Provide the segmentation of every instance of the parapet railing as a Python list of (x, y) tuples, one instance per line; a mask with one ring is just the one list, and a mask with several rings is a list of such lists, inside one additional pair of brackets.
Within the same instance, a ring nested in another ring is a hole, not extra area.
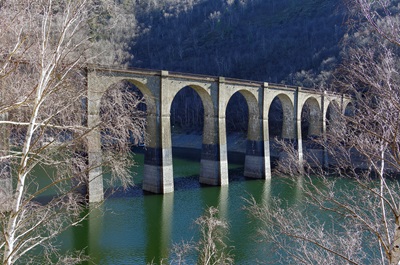
[[(198, 80), (218, 82), (222, 82), (230, 84), (239, 84), (251, 86), (260, 86), (277, 89), (290, 90), (301, 90), (306, 92), (319, 93), (324, 93), (325, 90), (318, 89), (314, 87), (306, 87), (266, 82), (243, 79), (234, 78), (200, 74), (188, 73), (181, 72), (152, 69), (132, 67), (127, 67), (109, 66), (103, 65), (87, 64), (85, 67), (89, 69), (104, 71), (115, 72), (120, 72), (142, 74), (150, 76), (169, 76), (179, 78), (185, 78), (189, 79)], [(328, 93), (332, 95), (339, 95), (340, 93), (329, 91)]]

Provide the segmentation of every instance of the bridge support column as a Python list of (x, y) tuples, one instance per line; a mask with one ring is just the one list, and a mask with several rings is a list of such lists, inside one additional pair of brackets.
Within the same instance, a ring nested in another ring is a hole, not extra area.
[(199, 180), (202, 184), (222, 186), (228, 185), (228, 164), (227, 151), (226, 130), (225, 109), (225, 105), (223, 89), (224, 83), (224, 78), (220, 76), (218, 83), (218, 89), (211, 95), (215, 106), (218, 106), (218, 109), (214, 110), (212, 115), (205, 115), (204, 119), (203, 138), (201, 164), (200, 178)]
[[(322, 135), (324, 144), (326, 145), (327, 141), (328, 122), (328, 114), (330, 102), (329, 98), (327, 94), (327, 91), (324, 91), (322, 95), (322, 118), (321, 116), (322, 124)], [(328, 169), (332, 164), (336, 164), (336, 162), (334, 158), (330, 156), (328, 151), (324, 146), (323, 149), (323, 168)], [(330, 113), (330, 114), (331, 121), (333, 117), (334, 120), (335, 113)], [(334, 104), (331, 106), (335, 106)], [(332, 110), (335, 111), (335, 109)]]
[[(203, 184), (221, 186), (228, 185), (228, 177), (227, 154), (227, 149), (225, 131), (225, 118), (205, 117), (204, 124), (204, 132), (202, 148), (200, 177), (199, 181)], [(218, 123), (219, 131), (215, 127)]]
[(301, 172), (304, 166), (304, 162), (303, 145), (301, 127), (301, 118), (297, 118), (296, 122), (297, 134), (297, 145), (299, 169)]
[(268, 115), (267, 113), (265, 117), (263, 120), (263, 128), (264, 148), (264, 161), (265, 167), (264, 165), (265, 171), (265, 179), (271, 179), (272, 175), (271, 170), (271, 148), (269, 136), (269, 124)]
[(320, 110), (313, 109), (310, 114), (309, 121), (309, 126), (307, 143), (304, 146), (304, 151), (307, 155), (306, 159), (308, 163), (309, 163), (311, 167), (316, 167), (323, 166), (324, 160), (324, 151), (321, 145), (314, 142), (321, 139), (323, 124), (322, 115)]
[(147, 133), (150, 137), (149, 145), (146, 147), (143, 182), (143, 190), (154, 193), (170, 193), (174, 191), (173, 175), (172, 154), (171, 132), (170, 115), (170, 105), (166, 103), (172, 101), (168, 85), (164, 84), (163, 81), (168, 79), (168, 72), (162, 70), (158, 86), (160, 96), (154, 109), (148, 109), (147, 118)]
[(295, 113), (294, 117), (296, 129), (297, 142), (298, 160), (300, 173), (302, 173), (304, 166), (303, 142), (302, 139), (302, 132), (301, 121), (302, 107), (299, 103), (299, 93), (300, 87), (298, 87), (296, 91), (295, 98)]
[(87, 126), (91, 129), (88, 134), (87, 139), (88, 165), (89, 169), (88, 178), (88, 197), (89, 203), (95, 203), (100, 202), (104, 200), (103, 180), (102, 163), (101, 136), (98, 126), (100, 119), (100, 106), (101, 98), (103, 93), (95, 89), (95, 84), (91, 84), (91, 78), (88, 78), (88, 94), (87, 111), (88, 109)]
[(89, 138), (88, 143), (88, 164), (89, 168), (88, 179), (88, 197), (89, 203), (95, 203), (100, 202), (104, 200), (103, 180), (102, 163), (102, 154), (100, 140), (101, 136), (99, 131), (93, 130), (88, 137)]
[(154, 114), (148, 114), (147, 120), (148, 124), (147, 127), (148, 135), (151, 137), (150, 144), (146, 149), (145, 154), (143, 184), (143, 190), (154, 193), (169, 193), (174, 191), (173, 175), (171, 142), (170, 121), (169, 115), (161, 118), (156, 117)]
[(258, 101), (248, 105), (249, 109), (249, 118), (248, 133), (246, 151), (244, 174), (246, 177), (262, 179), (271, 179), (271, 169), (269, 135), (268, 113), (270, 108), (271, 102), (265, 100), (268, 96), (268, 83), (264, 83), (262, 91), (258, 96)]
[(269, 91), (269, 84), (265, 82), (263, 85), (262, 114), (262, 135), (264, 143), (263, 148), (264, 146), (264, 168), (265, 172), (264, 173), (265, 179), (271, 179), (272, 176), (271, 171), (271, 149), (269, 131), (269, 119), (268, 117), (269, 111), (271, 107), (271, 101), (265, 101), (268, 97)]
[[(261, 179), (266, 177), (265, 172), (265, 158), (264, 154), (265, 150), (264, 145), (264, 141), (262, 140), (262, 136), (261, 121), (257, 115), (249, 118), (249, 129), (247, 142), (246, 147), (246, 151), (244, 172), (244, 176), (252, 178), (259, 178)], [(256, 110), (257, 112), (260, 110)]]
[[(7, 159), (1, 159), (0, 162), (0, 212), (8, 211), (10, 208), (10, 202), (12, 195), (12, 179), (9, 160)], [(0, 156), (5, 156), (9, 153), (9, 148), (10, 130), (8, 125), (0, 125)], [(5, 113), (0, 115), (0, 120), (8, 120), (8, 115), (9, 114)]]
[[(329, 164), (329, 156), (328, 151), (324, 146), (323, 148), (323, 156), (322, 160), (323, 168), (328, 169), (330, 165)], [(323, 126), (323, 133), (322, 131), (323, 137), (322, 135), (323, 139), (325, 145), (327, 141), (326, 128), (326, 120), (324, 117)]]

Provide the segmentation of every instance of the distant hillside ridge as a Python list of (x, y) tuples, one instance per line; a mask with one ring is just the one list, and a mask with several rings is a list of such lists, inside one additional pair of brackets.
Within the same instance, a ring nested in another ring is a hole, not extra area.
[(131, 48), (134, 57), (130, 66), (231, 77), (262, 81), (310, 86), (316, 85), (311, 80), (322, 72), (328, 73), (340, 60), (339, 54), (340, 48), (338, 44), (346, 31), (346, 9), (341, 0), (235, 0), (151, 0), (139, 2), (136, 6), (136, 16), (141, 29), (139, 34)]

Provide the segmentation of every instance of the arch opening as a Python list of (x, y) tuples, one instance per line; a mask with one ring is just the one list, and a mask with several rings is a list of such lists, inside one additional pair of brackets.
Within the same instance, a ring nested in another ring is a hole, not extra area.
[[(250, 91), (245, 90), (241, 90), (232, 95), (232, 96), (228, 102), (226, 110), (226, 119), (227, 127), (231, 124), (235, 124), (236, 132), (228, 132), (234, 128), (227, 128), (228, 148), (233, 151), (228, 156), (228, 165), (231, 161), (231, 178), (238, 175), (253, 178), (265, 178), (265, 168), (264, 143), (262, 131), (261, 108), (257, 99)], [(243, 173), (238, 170), (233, 171), (234, 167), (241, 167), (244, 163), (244, 169)], [(231, 116), (230, 111), (233, 111), (235, 115)]]
[(122, 81), (110, 87), (102, 96), (100, 107), (100, 115), (102, 122), (107, 125), (102, 127), (101, 137), (102, 149), (105, 150), (112, 148), (116, 149), (124, 148), (123, 143), (120, 139), (124, 140), (129, 137), (129, 142), (130, 148), (137, 146), (144, 146), (147, 140), (145, 134), (145, 128), (147, 112), (147, 106), (145, 97), (139, 88), (129, 81)]
[(306, 141), (311, 140), (320, 136), (322, 132), (322, 128), (321, 111), (318, 102), (315, 98), (309, 98), (305, 103), (303, 106), (301, 116), (301, 124), (302, 140)]
[(293, 142), (296, 140), (295, 137), (294, 110), (294, 106), (292, 101), (287, 95), (281, 94), (275, 97), (271, 103), (270, 108), (268, 114), (270, 151), (271, 161), (271, 165), (272, 167), (276, 166), (276, 163), (280, 158), (283, 155), (281, 145), (277, 141), (283, 140)]
[(271, 104), (268, 115), (269, 129), (269, 134), (270, 138), (274, 139), (276, 138), (280, 139), (282, 136), (283, 115), (283, 108), (282, 103), (279, 98), (280, 97), (275, 97)]
[(292, 101), (287, 95), (281, 94), (276, 96), (272, 102), (268, 113), (270, 134), (270, 137), (276, 137), (279, 139), (290, 140), (294, 140), (295, 138), (294, 110), (294, 106)]
[[(173, 163), (174, 186), (178, 189), (186, 185), (199, 185), (197, 178), (200, 173), (200, 162), (202, 154), (205, 122), (205, 113), (209, 113), (211, 110), (205, 110), (204, 105), (204, 95), (203, 88), (195, 86), (185, 86), (178, 91), (171, 102), (170, 111), (171, 140)], [(188, 177), (192, 177), (196, 175), (196, 181), (187, 181)]]
[(229, 178), (243, 176), (244, 172), (245, 156), (249, 122), (249, 110), (248, 103), (246, 99), (242, 93), (238, 91), (231, 96), (228, 102), (225, 110), (226, 124), (226, 134), (227, 144), (228, 158)]
[(315, 98), (308, 98), (304, 104), (302, 109), (301, 116), (301, 130), (303, 153), (304, 157), (308, 162), (311, 167), (316, 167), (322, 164), (324, 155), (323, 151), (323, 147), (321, 144), (322, 127), (321, 110), (320, 106), (318, 102)]
[(226, 109), (226, 129), (227, 133), (239, 134), (245, 137), (247, 133), (248, 129), (249, 110), (247, 101), (243, 94), (239, 91), (232, 95), (228, 102)]
[[(335, 100), (331, 100), (326, 110), (325, 119), (326, 128), (325, 131), (325, 137), (329, 143), (329, 147), (326, 149), (331, 149), (336, 146), (341, 144), (342, 140), (346, 140), (345, 135), (348, 128), (345, 124), (345, 118), (344, 120), (341, 112), (339, 103)], [(327, 150), (326, 153), (325, 163), (324, 163), (326, 167), (337, 166), (338, 162), (334, 149), (333, 151)]]
[(202, 100), (198, 93), (195, 89), (189, 86), (186, 86), (179, 91), (175, 96), (172, 102), (170, 110), (171, 116), (170, 120), (171, 122), (171, 132), (175, 134), (190, 134), (192, 133), (201, 134), (203, 130), (204, 122), (204, 109)]
[[(107, 159), (111, 171), (103, 168), (105, 184), (114, 186), (125, 183), (114, 182), (120, 178), (122, 174), (130, 174), (117, 165), (119, 164), (124, 165), (124, 168), (128, 168), (139, 161), (142, 163), (143, 159), (144, 148), (150, 141), (146, 132), (148, 128), (147, 114), (149, 110), (148, 98), (139, 87), (129, 80), (124, 80), (110, 86), (101, 97), (99, 113), (102, 124), (100, 127), (100, 140), (102, 156), (107, 157), (113, 153), (128, 154), (128, 159), (124, 159), (122, 155), (120, 162), (118, 157), (111, 159)], [(135, 160), (131, 157), (132, 151), (136, 153), (140, 153), (140, 156), (135, 156)], [(135, 179), (134, 182), (139, 182), (143, 179)]]
[(349, 102), (346, 106), (344, 110), (344, 115), (348, 117), (353, 117), (355, 114), (355, 107), (353, 103), (351, 102)]
[(332, 101), (328, 106), (326, 113), (326, 131), (329, 132), (336, 126), (339, 121), (340, 115), (340, 110), (339, 105), (336, 101)]

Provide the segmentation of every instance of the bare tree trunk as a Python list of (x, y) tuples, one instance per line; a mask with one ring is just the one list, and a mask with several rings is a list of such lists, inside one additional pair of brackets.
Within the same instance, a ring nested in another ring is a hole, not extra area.
[[(92, 55), (98, 53), (99, 44), (90, 41), (97, 29), (90, 28), (92, 20), (98, 19), (98, 11), (107, 9), (107, 14), (112, 15), (116, 3), (85, 0), (68, 1), (36, 0), (25, 2), (5, 1), (0, 6), (0, 20), (2, 27), (0, 34), (0, 53), (6, 55), (4, 61), (0, 61), (1, 96), (0, 116), (10, 114), (9, 119), (0, 119), (0, 128), (12, 128), (13, 139), (11, 152), (6, 143), (8, 136), (0, 143), (0, 162), (9, 161), (13, 169), (10, 176), (16, 180), (16, 188), (12, 190), (9, 212), (0, 212), (0, 259), (4, 265), (27, 262), (48, 263), (54, 262), (54, 258), (61, 258), (52, 242), (55, 237), (71, 226), (81, 222), (82, 198), (76, 191), (79, 185), (86, 182), (87, 166), (85, 156), (76, 156), (76, 150), (82, 150), (86, 144), (86, 136), (89, 129), (82, 125), (82, 101), (85, 95), (85, 78), (82, 72), (86, 55), (93, 61)], [(132, 183), (128, 168), (131, 164), (129, 135), (141, 139), (145, 124), (142, 118), (132, 119), (132, 112), (125, 111), (124, 107), (140, 104), (140, 100), (133, 96), (124, 96), (122, 91), (118, 90), (116, 94), (124, 100), (117, 102), (104, 102), (106, 115), (114, 117), (118, 116), (120, 122), (117, 126), (101, 122), (97, 125), (102, 129), (120, 135), (118, 150), (108, 148), (102, 164), (113, 170), (116, 183), (126, 187)], [(56, 171), (46, 176), (37, 176), (33, 171), (37, 167)], [(38, 203), (38, 198), (50, 189), (53, 196), (44, 203)], [(104, 29), (114, 26), (115, 15), (103, 20)], [(31, 254), (32, 250), (40, 246), (45, 254), (41, 258)], [(43, 186), (39, 180), (44, 177), (48, 177), (50, 184)], [(79, 263), (82, 257), (79, 253), (75, 258), (71, 258), (71, 263)], [(111, 49), (109, 54), (125, 54)], [(125, 58), (119, 58), (121, 64)], [(114, 110), (117, 113), (106, 113)]]
[(399, 265), (400, 263), (400, 216), (397, 216), (395, 221), (396, 225), (394, 231), (393, 242), (391, 246), (391, 254), (389, 259), (390, 261), (390, 265)]

